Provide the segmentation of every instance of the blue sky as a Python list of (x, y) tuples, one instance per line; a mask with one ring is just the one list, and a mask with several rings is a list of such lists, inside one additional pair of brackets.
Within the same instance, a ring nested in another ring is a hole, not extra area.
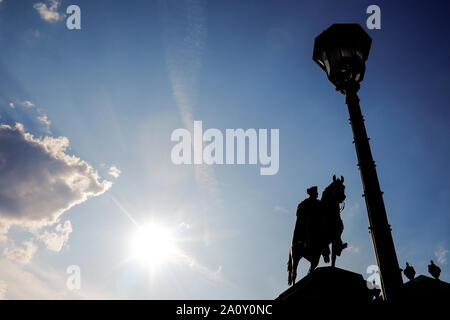
[[(362, 1), (135, 1), (43, 1), (51, 15), (39, 14), (39, 0), (0, 1), (0, 121), (8, 135), (27, 146), (39, 144), (42, 148), (25, 148), (29, 154), (11, 151), (0, 143), (0, 158), (17, 164), (15, 171), (7, 172), (12, 165), (0, 167), (7, 178), (0, 185), (0, 201), (8, 196), (17, 202), (0, 204), (0, 296), (10, 298), (227, 299), (273, 299), (288, 287), (286, 268), (288, 249), (294, 226), (296, 205), (306, 197), (306, 187), (318, 185), (320, 193), (331, 181), (332, 174), (345, 176), (347, 200), (342, 216), (345, 227), (343, 238), (350, 245), (336, 265), (368, 276), (366, 268), (375, 263), (360, 180), (344, 96), (334, 90), (323, 71), (312, 61), (313, 38), (333, 23), (360, 23), (373, 39), (366, 74), (359, 93), (400, 265), (412, 264), (418, 274), (426, 274), (430, 258), (442, 267), (441, 280), (450, 281), (448, 262), (450, 214), (449, 113), (450, 80), (447, 12), (450, 7), (442, 1), (376, 1), (381, 10), (381, 30), (366, 29), (366, 8), (374, 2)], [(280, 170), (275, 176), (261, 176), (257, 165), (176, 166), (170, 160), (172, 130), (191, 126), (193, 120), (201, 120), (205, 129), (263, 128), (280, 130)], [(151, 273), (146, 266), (130, 260), (130, 241), (138, 226), (152, 221), (168, 226), (177, 237), (177, 246), (187, 259), (170, 259)], [(64, 15), (70, 3), (81, 7), (81, 30), (67, 30)], [(66, 267), (77, 264), (81, 270), (82, 288), (72, 291), (66, 288)], [(78, 193), (55, 189), (55, 178), (81, 175)], [(60, 167), (56, 170), (47, 150), (56, 150)], [(301, 261), (298, 274), (305, 275), (309, 263)], [(108, 173), (112, 165), (121, 171), (115, 177)], [(67, 166), (71, 155), (77, 157), (76, 166)]]

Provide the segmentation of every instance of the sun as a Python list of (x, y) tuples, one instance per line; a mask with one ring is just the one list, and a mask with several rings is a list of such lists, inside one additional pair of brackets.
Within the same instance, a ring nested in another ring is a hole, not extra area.
[(177, 251), (175, 238), (172, 232), (168, 227), (153, 223), (139, 228), (132, 238), (132, 255), (135, 260), (152, 268), (162, 265), (175, 257)]

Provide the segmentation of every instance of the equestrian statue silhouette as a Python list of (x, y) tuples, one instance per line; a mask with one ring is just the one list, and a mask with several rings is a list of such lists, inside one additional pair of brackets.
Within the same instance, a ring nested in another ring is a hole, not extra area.
[(301, 258), (307, 259), (310, 263), (310, 267), (308, 273), (311, 273), (317, 266), (322, 255), (325, 263), (330, 263), (330, 250), (329, 245), (331, 244), (331, 261), (333, 268), (335, 265), (336, 257), (340, 255), (343, 249), (347, 248), (347, 243), (342, 242), (341, 237), (344, 227), (340, 216), (341, 210), (340, 205), (346, 198), (345, 194), (344, 177), (338, 178), (334, 174), (333, 181), (322, 193), (322, 198), (318, 201), (318, 196), (317, 185), (307, 189), (309, 197), (300, 203), (297, 208), (297, 219), (291, 244), (290, 249), (288, 265), (288, 284), (291, 285), (295, 284), (297, 273), (297, 267)]

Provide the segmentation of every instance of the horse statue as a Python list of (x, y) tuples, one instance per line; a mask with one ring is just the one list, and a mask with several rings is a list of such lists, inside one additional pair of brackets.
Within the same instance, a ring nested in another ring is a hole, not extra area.
[(288, 267), (288, 281), (289, 285), (295, 284), (298, 263), (303, 258), (307, 259), (310, 263), (309, 274), (317, 267), (317, 266), (322, 255), (325, 263), (329, 263), (330, 250), (329, 245), (331, 244), (331, 261), (333, 268), (335, 265), (336, 257), (340, 255), (343, 249), (347, 248), (347, 243), (342, 242), (341, 237), (344, 227), (340, 215), (345, 205), (341, 210), (340, 205), (346, 198), (345, 194), (344, 177), (338, 178), (334, 174), (332, 183), (323, 191), (321, 199), (318, 201), (317, 187), (313, 187), (308, 189), (309, 198), (300, 203), (297, 210), (297, 220), (290, 248)]

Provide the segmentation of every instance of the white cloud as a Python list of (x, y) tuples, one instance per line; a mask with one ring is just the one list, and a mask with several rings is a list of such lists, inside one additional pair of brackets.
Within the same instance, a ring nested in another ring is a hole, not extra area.
[(37, 119), (47, 127), (48, 130), (49, 126), (50, 128), (51, 122), (48, 118), (47, 115), (41, 115), (43, 116), (38, 116)]
[(23, 242), (24, 247), (17, 247), (12, 249), (6, 248), (4, 249), (3, 254), (6, 258), (12, 261), (17, 262), (22, 264), (26, 264), (30, 262), (33, 256), (37, 249), (37, 247), (33, 242), (29, 241), (24, 241), (26, 242)]
[(85, 201), (90, 197), (97, 196), (103, 193), (111, 187), (111, 182), (101, 179), (96, 171), (85, 161), (73, 155), (69, 155), (65, 152), (69, 146), (69, 140), (65, 137), (54, 137), (46, 136), (42, 138), (35, 138), (32, 134), (25, 132), (23, 124), (17, 123), (15, 127), (0, 124), (0, 177), (0, 224), (1, 230), (4, 234), (12, 224), (16, 224), (31, 230), (57, 223), (60, 215), (72, 207)]
[(447, 255), (449, 251), (450, 250), (448, 250), (441, 246), (440, 245), (436, 251), (435, 250), (435, 255), (437, 259), (437, 261), (441, 264), (446, 264), (447, 260)]
[(345, 250), (346, 251), (352, 253), (359, 254), (360, 252), (360, 248), (356, 246), (349, 245)]
[(361, 213), (360, 207), (360, 203), (357, 201), (347, 207), (346, 206), (344, 213), (348, 219), (350, 219)]
[(70, 233), (73, 231), (71, 223), (68, 219), (62, 224), (58, 224), (55, 229), (55, 232), (44, 231), (42, 234), (38, 234), (37, 236), (46, 246), (50, 250), (54, 251), (59, 252), (67, 241), (68, 241)]
[(275, 213), (280, 213), (284, 214), (285, 213), (289, 213), (289, 210), (284, 207), (277, 205), (276, 205), (273, 210), (274, 210)]
[[(0, 300), (2, 300), (6, 299), (7, 288), (7, 284), (2, 280), (0, 280)], [(0, 0), (0, 4), (1, 2), (3, 0)]]
[(191, 225), (190, 224), (185, 222), (181, 222), (179, 226), (179, 227), (187, 230), (191, 228)]
[(35, 3), (33, 6), (38, 12), (39, 13), (41, 18), (46, 21), (50, 23), (58, 22), (64, 18), (64, 15), (59, 13), (58, 9), (61, 3), (59, 0), (48, 0), (50, 1), (46, 2), (50, 4), (48, 5), (42, 2)]
[(14, 109), (17, 106), (21, 106), (27, 108), (31, 108), (35, 107), (34, 103), (29, 100), (26, 100), (22, 101), (17, 99), (12, 99), (14, 100), (9, 102), (9, 107)]
[(114, 178), (118, 178), (120, 176), (121, 172), (122, 171), (115, 166), (113, 164), (109, 169), (108, 174), (114, 177)]
[(188, 256), (184, 255), (183, 257), (183, 255), (179, 257), (184, 259), (187, 266), (192, 270), (198, 273), (207, 279), (213, 282), (223, 284), (230, 286), (234, 284), (223, 277), (222, 266), (220, 264), (216, 270), (211, 270), (208, 268), (204, 266), (194, 259)]
[(25, 101), (23, 101), (22, 104), (25, 108), (26, 107), (30, 108), (34, 107), (34, 105), (31, 101), (27, 100)]

